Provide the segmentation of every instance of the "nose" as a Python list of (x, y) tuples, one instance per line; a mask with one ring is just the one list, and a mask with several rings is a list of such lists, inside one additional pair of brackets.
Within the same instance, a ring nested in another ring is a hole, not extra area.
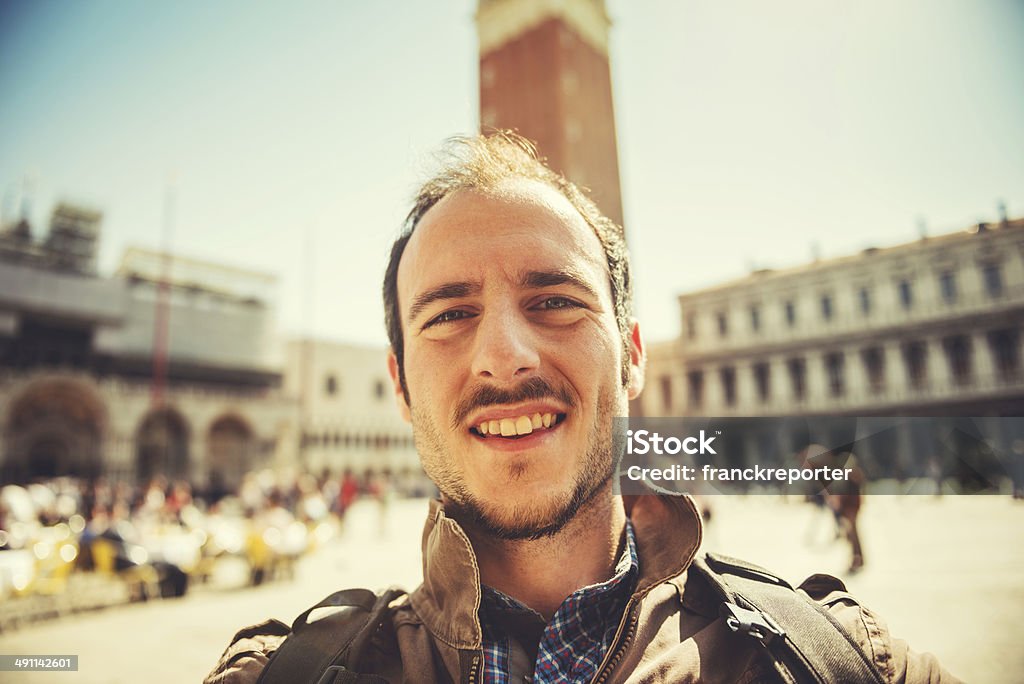
[(513, 305), (484, 312), (476, 329), (472, 370), (475, 377), (488, 379), (500, 384), (521, 382), (537, 370), (540, 358), (536, 338), (528, 320)]

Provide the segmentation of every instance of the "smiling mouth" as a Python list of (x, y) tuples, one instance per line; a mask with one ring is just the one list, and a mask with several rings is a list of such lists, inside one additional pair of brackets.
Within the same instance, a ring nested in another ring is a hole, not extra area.
[(516, 439), (531, 434), (536, 431), (552, 429), (564, 421), (566, 417), (566, 413), (533, 413), (535, 414), (484, 421), (475, 426), (471, 427), (469, 431), (479, 437), (487, 439), (494, 438)]

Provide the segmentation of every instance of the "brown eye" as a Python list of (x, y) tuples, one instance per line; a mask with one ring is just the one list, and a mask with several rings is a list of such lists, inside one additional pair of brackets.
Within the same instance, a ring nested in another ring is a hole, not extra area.
[(537, 308), (545, 310), (559, 310), (580, 308), (583, 305), (572, 299), (565, 297), (550, 297), (540, 302)]
[(427, 322), (424, 326), (424, 328), (428, 328), (437, 325), (454, 322), (465, 318), (472, 317), (471, 313), (461, 310), (456, 309), (456, 310), (445, 311)]

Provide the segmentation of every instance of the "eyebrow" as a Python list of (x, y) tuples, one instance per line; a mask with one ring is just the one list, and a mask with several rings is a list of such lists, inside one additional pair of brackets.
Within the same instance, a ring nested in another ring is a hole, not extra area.
[(414, 321), (425, 308), (437, 301), (460, 298), (478, 294), (483, 287), (478, 283), (463, 281), (446, 283), (422, 293), (414, 298), (411, 305), (409, 315), (409, 322)]
[(525, 288), (538, 289), (555, 286), (568, 285), (581, 291), (595, 299), (599, 299), (599, 294), (580, 272), (567, 269), (560, 269), (547, 271), (529, 271), (523, 274), (520, 285)]

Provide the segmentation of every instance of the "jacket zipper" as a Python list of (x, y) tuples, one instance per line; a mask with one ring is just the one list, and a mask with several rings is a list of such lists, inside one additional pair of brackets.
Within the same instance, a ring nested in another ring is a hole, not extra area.
[(471, 666), (468, 674), (468, 678), (467, 680), (468, 684), (474, 684), (476, 681), (476, 676), (478, 671), (481, 658), (480, 654), (476, 654), (472, 657)]
[(621, 659), (632, 638), (637, 625), (639, 612), (631, 614), (634, 607), (632, 600), (627, 607), (627, 612), (629, 616), (628, 626), (620, 644), (610, 659), (606, 662), (592, 682), (592, 684), (603, 684)]

